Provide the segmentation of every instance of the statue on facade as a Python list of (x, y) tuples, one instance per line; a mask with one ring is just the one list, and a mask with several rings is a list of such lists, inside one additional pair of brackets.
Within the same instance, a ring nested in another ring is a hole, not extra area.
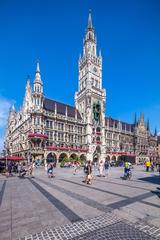
[(101, 106), (99, 101), (98, 101), (94, 103), (93, 104), (93, 117), (94, 121), (98, 126), (100, 124), (100, 120), (101, 110)]

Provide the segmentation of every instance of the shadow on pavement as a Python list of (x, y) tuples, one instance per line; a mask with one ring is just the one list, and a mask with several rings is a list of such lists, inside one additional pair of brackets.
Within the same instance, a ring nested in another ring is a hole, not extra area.
[(160, 176), (155, 175), (151, 176), (142, 178), (138, 178), (138, 180), (145, 181), (150, 183), (157, 184), (159, 185), (160, 183)]

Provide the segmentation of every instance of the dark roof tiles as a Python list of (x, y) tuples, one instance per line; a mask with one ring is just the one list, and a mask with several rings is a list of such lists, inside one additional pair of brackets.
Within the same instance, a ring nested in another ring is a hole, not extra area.
[(46, 98), (44, 100), (44, 109), (50, 111), (54, 112), (55, 110), (55, 103), (57, 107), (57, 114), (65, 115), (66, 113), (66, 108), (67, 106), (67, 111), (68, 117), (76, 118), (75, 117), (75, 112), (77, 111), (77, 116), (77, 118), (81, 120), (82, 119), (80, 114), (78, 110), (75, 110), (77, 109), (75, 107), (59, 102), (57, 102), (57, 101)]

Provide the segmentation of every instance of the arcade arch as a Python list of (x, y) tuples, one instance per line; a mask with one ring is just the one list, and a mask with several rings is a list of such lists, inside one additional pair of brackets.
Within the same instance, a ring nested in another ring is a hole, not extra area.
[(61, 153), (59, 156), (59, 162), (63, 161), (63, 159), (68, 157), (66, 153)]
[(83, 154), (81, 154), (80, 157), (81, 160), (86, 161), (86, 156)]
[(57, 157), (55, 153), (50, 153), (48, 154), (46, 159), (47, 163), (53, 162), (57, 162)]
[(111, 158), (111, 161), (116, 161), (116, 156), (114, 154)]
[(75, 159), (77, 158), (77, 155), (74, 153), (73, 152), (70, 156), (70, 158)]

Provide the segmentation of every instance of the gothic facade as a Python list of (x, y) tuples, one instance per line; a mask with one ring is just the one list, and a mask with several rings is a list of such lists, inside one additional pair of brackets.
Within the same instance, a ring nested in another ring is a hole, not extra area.
[(43, 83), (38, 61), (37, 64), (34, 82), (32, 90), (29, 78), (27, 81), (23, 105), (17, 113), (14, 107), (10, 110), (6, 134), (5, 147), (8, 155), (15, 155), (22, 156), (29, 161), (35, 159), (54, 160), (61, 161), (65, 156), (70, 157), (74, 157), (78, 156), (84, 159), (97, 161), (101, 160), (105, 161), (107, 159), (113, 161), (119, 160), (124, 155), (136, 157), (136, 161), (144, 161), (150, 157), (156, 158), (157, 150), (157, 136), (150, 133), (149, 122), (145, 122), (142, 112), (140, 118), (135, 120), (131, 124), (114, 119), (105, 115), (106, 111), (106, 92), (102, 85), (102, 59), (101, 52), (97, 53), (97, 42), (94, 29), (92, 23), (91, 15), (89, 13), (88, 24), (83, 42), (83, 54), (80, 56), (78, 64), (79, 75), (78, 82), (78, 90), (75, 94), (75, 106), (71, 106), (45, 97), (43, 91)]

